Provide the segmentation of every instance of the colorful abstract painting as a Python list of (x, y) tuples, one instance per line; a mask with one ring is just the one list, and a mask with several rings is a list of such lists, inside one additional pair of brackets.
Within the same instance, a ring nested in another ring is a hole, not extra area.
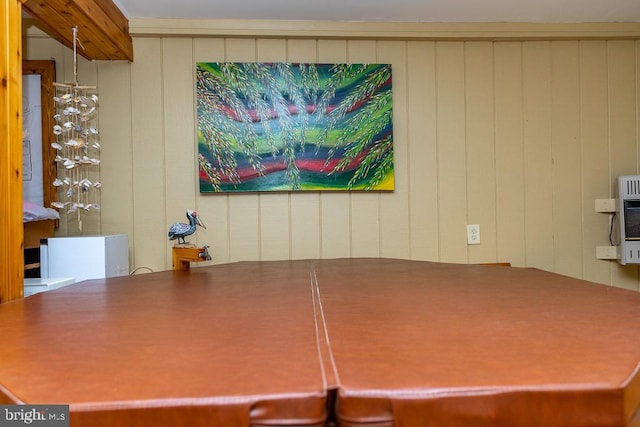
[(359, 190), (394, 190), (392, 103), (392, 72), (390, 64), (224, 63), (196, 63), (197, 119), (200, 192), (221, 192)]

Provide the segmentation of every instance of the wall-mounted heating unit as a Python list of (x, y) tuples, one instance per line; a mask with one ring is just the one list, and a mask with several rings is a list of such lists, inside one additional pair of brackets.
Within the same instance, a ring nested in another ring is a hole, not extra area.
[(640, 175), (618, 176), (618, 193), (617, 197), (618, 209), (619, 249), (618, 260), (622, 265), (631, 264), (640, 264)]

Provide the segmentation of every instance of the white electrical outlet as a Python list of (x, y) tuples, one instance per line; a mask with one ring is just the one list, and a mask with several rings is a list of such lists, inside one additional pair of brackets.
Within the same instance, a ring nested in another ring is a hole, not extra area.
[(467, 227), (467, 232), (468, 244), (471, 245), (476, 244), (480, 244), (480, 225), (478, 224), (468, 224)]

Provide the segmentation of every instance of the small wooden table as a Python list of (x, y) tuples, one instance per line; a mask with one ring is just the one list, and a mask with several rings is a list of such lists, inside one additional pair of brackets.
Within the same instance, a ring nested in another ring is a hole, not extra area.
[(208, 252), (208, 246), (199, 247), (192, 244), (175, 244), (172, 249), (172, 262), (173, 270), (190, 270), (190, 262), (200, 262), (210, 260), (212, 259)]

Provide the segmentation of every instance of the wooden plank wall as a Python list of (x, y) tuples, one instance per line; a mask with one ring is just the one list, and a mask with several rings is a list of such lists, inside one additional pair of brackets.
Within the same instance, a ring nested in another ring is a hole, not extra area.
[[(394, 257), (457, 263), (509, 262), (514, 266), (533, 267), (594, 281), (638, 290), (638, 268), (595, 259), (595, 246), (608, 244), (609, 215), (594, 212), (594, 199), (614, 197), (615, 176), (639, 173), (638, 147), (640, 42), (632, 40), (440, 41), (195, 37), (134, 37), (135, 63), (103, 62), (85, 64), (79, 80), (98, 84), (101, 96), (103, 211), (95, 229), (103, 234), (126, 233), (130, 236), (132, 266), (160, 270), (171, 268), (171, 253), (166, 231), (171, 223), (183, 219), (186, 208), (198, 209), (208, 228), (197, 232), (195, 241), (210, 245), (214, 263), (253, 260), (353, 257)], [(328, 193), (199, 195), (196, 183), (194, 69), (196, 61), (376, 62), (393, 64), (395, 166), (396, 191), (392, 193)], [(480, 223), (482, 244), (469, 247), (465, 240), (468, 223)]]
[(17, 0), (0, 0), (0, 16), (2, 16), (2, 28), (0, 32), (0, 102), (0, 303), (23, 297), (23, 276), (24, 278), (22, 207), (22, 73), (21, 2)]

